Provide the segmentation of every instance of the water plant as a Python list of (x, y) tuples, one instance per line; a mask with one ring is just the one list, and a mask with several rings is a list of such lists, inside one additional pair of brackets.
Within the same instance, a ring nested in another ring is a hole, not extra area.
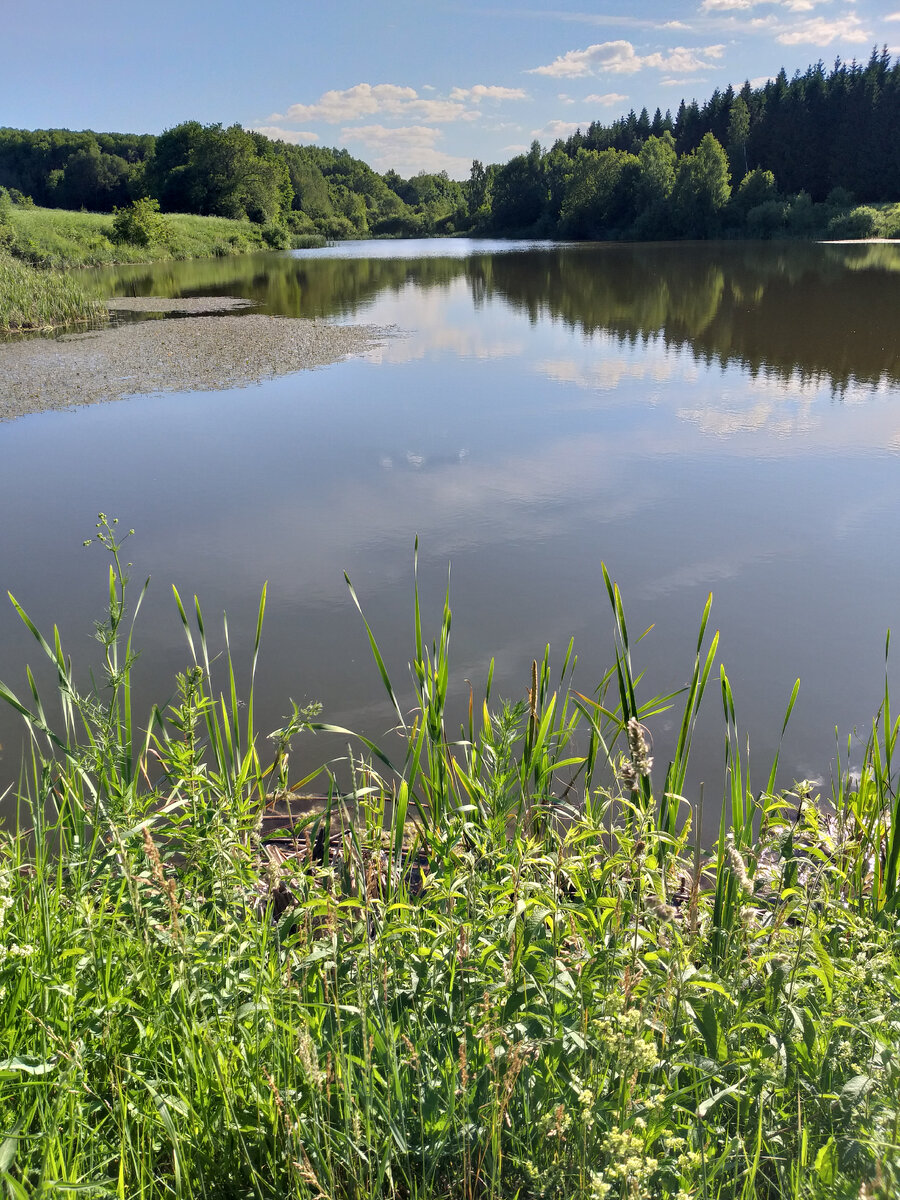
[(75, 279), (58, 271), (37, 270), (17, 260), (0, 248), (0, 331), (46, 330), (69, 324), (99, 323), (109, 318), (105, 304)]
[[(11, 1198), (81, 1191), (107, 1196), (252, 1197), (889, 1197), (898, 1185), (898, 1044), (896, 734), (887, 691), (860, 770), (841, 762), (826, 800), (806, 781), (776, 792), (774, 766), (762, 790), (752, 791), (727, 674), (719, 668), (727, 741), (718, 845), (704, 847), (687, 768), (695, 717), (718, 656), (705, 606), (686, 692), (655, 698), (634, 663), (643, 641), (630, 638), (620, 592), (607, 574), (616, 661), (591, 693), (575, 691), (573, 647), (555, 673), (548, 650), (534, 663), (526, 699), (507, 703), (472, 693), (462, 730), (447, 726), (451, 616), (448, 590), (436, 636), (428, 642), (414, 586), (413, 716), (369, 629), (373, 658), (403, 734), (399, 756), (361, 738), (315, 778), (325, 803), (298, 821), (292, 845), (266, 846), (259, 821), (267, 803), (299, 797), (314, 780), (291, 778), (289, 753), (295, 738), (353, 736), (298, 708), (269, 740), (254, 729), (254, 677), (267, 593), (261, 596), (245, 707), (239, 702), (230, 647), (214, 662), (200, 605), (174, 597), (187, 645), (175, 701), (140, 728), (133, 715), (134, 617), (117, 524), (101, 516), (96, 535), (111, 555), (98, 681), (84, 689), (55, 632), (46, 639), (15, 604), (57, 677), (58, 716), (45, 705), (29, 671), (27, 701), (2, 685), (0, 696), (23, 716), (32, 751), (17, 790), (22, 820), (0, 838), (0, 1185)], [(658, 788), (647, 738), (661, 712), (681, 705), (675, 749)]]

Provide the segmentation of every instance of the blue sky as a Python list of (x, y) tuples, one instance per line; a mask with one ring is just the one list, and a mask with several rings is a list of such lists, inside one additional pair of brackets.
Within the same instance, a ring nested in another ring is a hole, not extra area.
[(635, 107), (676, 111), (681, 98), (704, 100), (717, 87), (762, 82), (784, 65), (789, 75), (821, 58), (829, 68), (837, 56), (867, 60), (873, 45), (900, 52), (900, 0), (680, 0), (531, 7), (502, 0), (484, 4), (453, 0), (259, 0), (254, 6), (229, 0), (153, 0), (143, 5), (103, 0), (34, 0), (16, 5), (7, 0), (0, 11), (0, 125), (29, 128), (51, 127), (157, 133), (185, 119), (239, 124), (299, 143), (344, 147), (382, 171), (392, 166), (404, 175), (436, 169), (465, 178), (473, 158), (503, 162), (538, 138), (544, 146), (593, 120), (609, 121)]

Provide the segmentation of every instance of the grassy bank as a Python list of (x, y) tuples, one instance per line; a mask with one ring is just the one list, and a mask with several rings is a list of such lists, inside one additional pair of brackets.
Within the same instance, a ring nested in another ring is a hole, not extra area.
[[(528, 701), (512, 705), (474, 698), (465, 730), (446, 729), (450, 604), (429, 647), (414, 604), (416, 716), (394, 688), (372, 637), (373, 656), (405, 735), (396, 754), (355, 739), (353, 757), (310, 779), (292, 779), (287, 761), (292, 740), (330, 732), (314, 710), (299, 711), (269, 740), (255, 734), (251, 693), (239, 704), (229, 655), (212, 664), (201, 614), (176, 603), (187, 642), (176, 702), (140, 735), (131, 712), (132, 626), (114, 528), (101, 517), (99, 537), (112, 552), (109, 613), (99, 627), (106, 672), (94, 694), (79, 693), (61, 646), (30, 627), (58, 673), (62, 724), (51, 730), (35, 688), (26, 703), (2, 691), (27, 722), (34, 753), (20, 800), (34, 833), (5, 833), (0, 848), (0, 912), (5, 940), (0, 975), (0, 1183), (13, 1198), (76, 1190), (118, 1197), (671, 1197), (890, 1197), (900, 1182), (898, 1107), (900, 1001), (894, 909), (900, 880), (900, 838), (894, 818), (896, 728), (886, 703), (857, 774), (839, 767), (825, 817), (809, 784), (776, 795), (775, 773), (751, 786), (726, 674), (715, 681), (724, 701), (727, 764), (723, 792), (687, 793), (686, 772), (694, 721), (718, 651), (704, 612), (684, 695), (652, 698), (637, 677), (619, 592), (608, 583), (617, 648), (615, 664), (589, 697), (571, 687), (571, 651), (558, 675), (536, 661)], [(264, 798), (289, 788), (330, 792), (330, 804), (281, 852), (265, 852), (258, 825)], [(661, 712), (674, 705), (679, 736), (669, 768), (652, 767), (647, 742)], [(718, 843), (699, 847), (702, 806), (722, 806)]]
[(292, 237), (283, 230), (262, 227), (251, 222), (212, 217), (151, 214), (152, 235), (127, 240), (113, 215), (38, 208), (32, 205), (12, 205), (4, 194), (0, 195), (0, 331), (42, 330), (106, 320), (105, 306), (74, 278), (60, 273), (63, 269), (118, 263), (142, 263), (170, 259), (221, 257), (292, 244), (325, 243), (323, 238)]
[(165, 236), (143, 245), (114, 240), (114, 217), (110, 214), (79, 212), (14, 205), (9, 211), (9, 221), (12, 231), (11, 252), (35, 265), (55, 267), (99, 265), (122, 262), (147, 262), (170, 258), (179, 259), (234, 254), (267, 248), (260, 226), (249, 221), (168, 213), (165, 217)]
[(18, 332), (29, 330), (45, 330), (67, 325), (98, 323), (106, 320), (108, 315), (105, 303), (90, 294), (77, 279), (57, 271), (34, 269), (0, 249), (0, 331)]

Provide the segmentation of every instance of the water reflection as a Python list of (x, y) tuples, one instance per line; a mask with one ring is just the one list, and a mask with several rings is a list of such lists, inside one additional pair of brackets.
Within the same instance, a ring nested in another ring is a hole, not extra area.
[[(475, 311), (498, 298), (534, 326), (549, 317), (588, 335), (602, 332), (614, 336), (626, 348), (660, 341), (665, 349), (685, 347), (704, 365), (741, 364), (754, 376), (776, 377), (794, 389), (797, 383), (827, 383), (839, 396), (851, 385), (900, 380), (900, 346), (897, 338), (900, 309), (900, 247), (889, 245), (825, 245), (810, 243), (537, 246), (460, 240), (428, 242), (429, 257), (416, 257), (406, 244), (369, 243), (330, 250), (130, 267), (93, 274), (100, 287), (119, 295), (239, 295), (251, 298), (273, 314), (360, 319), (383, 297), (414, 290), (421, 305), (433, 293), (448, 293), (454, 283), (464, 281)], [(516, 353), (520, 343), (481, 343), (476, 353), (486, 357)], [(445, 348), (471, 353), (465, 346), (454, 347), (451, 333), (445, 332)]]
[[(6, 483), (7, 519), (0, 528), (2, 579), (45, 630), (60, 619), (64, 643), (82, 658), (104, 599), (98, 561), (80, 548), (100, 509), (139, 530), (129, 549), (136, 577), (155, 576), (141, 616), (138, 713), (165, 699), (187, 659), (167, 585), (201, 597), (208, 616), (227, 609), (235, 648), (252, 641), (261, 583), (270, 581), (257, 704), (260, 728), (275, 729), (287, 712), (287, 699), (323, 701), (328, 719), (382, 738), (392, 717), (342, 577), (346, 569), (356, 585), (398, 687), (408, 677), (412, 546), (418, 533), (424, 612), (440, 613), (448, 561), (454, 563), (453, 694), (466, 699), (496, 655), (495, 695), (519, 697), (547, 640), (561, 653), (574, 635), (585, 690), (610, 663), (611, 627), (600, 566), (604, 560), (623, 589), (633, 631), (658, 626), (636, 654), (651, 694), (678, 688), (689, 670), (699, 614), (711, 588), (726, 660), (764, 777), (796, 674), (805, 681), (782, 760), (787, 778), (827, 773), (835, 728), (863, 727), (879, 702), (885, 629), (896, 622), (900, 576), (890, 532), (900, 501), (897, 315), (900, 311), (900, 258), (894, 246), (488, 246), (460, 241), (430, 244), (427, 260), (396, 243), (339, 250), (126, 268), (97, 282), (117, 294), (246, 295), (271, 313), (395, 325), (402, 331), (366, 358), (222, 393), (147, 396), (73, 413), (44, 414), (0, 427), (0, 470)], [(0, 606), (0, 678), (20, 687), (35, 645), (14, 614)], [(721, 728), (713, 696), (695, 743), (696, 774), (713, 782), (721, 772)], [(657, 760), (664, 763), (671, 721), (665, 716), (653, 730)], [(316, 744), (298, 750), (298, 766), (345, 750)], [(0, 719), (0, 742), (21, 742)]]

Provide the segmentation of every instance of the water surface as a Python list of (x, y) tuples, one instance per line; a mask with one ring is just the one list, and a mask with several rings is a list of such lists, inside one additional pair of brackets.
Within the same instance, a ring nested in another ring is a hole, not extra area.
[[(558, 664), (574, 636), (581, 688), (588, 692), (610, 660), (612, 625), (600, 571), (603, 561), (622, 588), (632, 631), (656, 626), (635, 651), (646, 698), (686, 682), (705, 596), (714, 592), (713, 619), (762, 784), (795, 677), (802, 689), (783, 752), (783, 779), (829, 776), (836, 733), (864, 732), (883, 691), (885, 631), (898, 623), (898, 565), (894, 529), (899, 510), (900, 254), (894, 246), (727, 244), (537, 246), (456, 241), (346, 243), (333, 249), (126, 268), (104, 274), (104, 288), (115, 294), (243, 296), (271, 314), (395, 326), (402, 332), (367, 357), (233, 391), (142, 396), (72, 412), (39, 414), (0, 426), (0, 455), (8, 508), (0, 535), (4, 583), (45, 629), (56, 621), (75, 660), (92, 658), (91, 625), (105, 604), (105, 566), (98, 548), (81, 546), (101, 509), (137, 530), (127, 549), (136, 581), (153, 576), (139, 624), (138, 706), (167, 701), (174, 673), (188, 662), (169, 585), (202, 601), (208, 624), (227, 609), (233, 647), (250, 647), (261, 585), (268, 579), (269, 601), (259, 676), (259, 726), (273, 729), (295, 701), (322, 700), (326, 718), (389, 741), (390, 712), (343, 578), (348, 571), (397, 682), (407, 684), (412, 641), (412, 557), (417, 533), (424, 610), (436, 631), (450, 562), (455, 687), (461, 714), (469, 679), (478, 691), (495, 656), (495, 693), (518, 699), (547, 641)], [(0, 610), (0, 678), (25, 693), (24, 664), (40, 653), (12, 610)], [(723, 734), (717, 689), (711, 687), (695, 753), (694, 779), (721, 779)], [(3, 716), (1, 766), (10, 777), (20, 756), (21, 732)], [(299, 763), (342, 753), (342, 745), (319, 739), (298, 752)], [(664, 761), (673, 723), (663, 716), (651, 724), (657, 759)]]

